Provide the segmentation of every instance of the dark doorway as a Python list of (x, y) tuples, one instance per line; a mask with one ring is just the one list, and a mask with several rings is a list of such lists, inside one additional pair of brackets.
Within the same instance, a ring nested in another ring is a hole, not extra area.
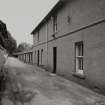
[(39, 67), (39, 51), (38, 49), (37, 56), (37, 64)]
[(53, 73), (56, 73), (57, 59), (57, 47), (53, 47)]
[(41, 49), (41, 66), (43, 63), (43, 49)]

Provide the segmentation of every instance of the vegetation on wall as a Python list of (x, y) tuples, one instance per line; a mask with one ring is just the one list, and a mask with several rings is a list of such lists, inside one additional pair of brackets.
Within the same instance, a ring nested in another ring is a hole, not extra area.
[(16, 50), (17, 46), (16, 40), (12, 37), (11, 33), (7, 30), (6, 24), (4, 22), (0, 21), (0, 45), (6, 49), (7, 50), (9, 54), (11, 54)]
[(4, 46), (11, 55), (15, 50), (16, 50), (17, 46), (16, 40), (13, 38), (9, 31), (6, 33), (8, 34), (8, 38), (5, 39), (4, 44), (5, 42)]

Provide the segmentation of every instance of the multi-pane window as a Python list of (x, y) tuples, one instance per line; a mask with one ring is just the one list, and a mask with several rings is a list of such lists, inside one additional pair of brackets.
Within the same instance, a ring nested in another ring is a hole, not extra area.
[(53, 31), (54, 33), (57, 32), (57, 16), (55, 16), (57, 15), (53, 16)]
[(39, 42), (39, 30), (37, 33), (37, 38)]
[(34, 56), (36, 60), (36, 52), (36, 50), (34, 54), (35, 54)]
[(76, 59), (75, 57), (76, 63), (76, 72), (82, 74), (83, 74), (83, 68), (84, 70), (83, 65), (83, 54), (84, 56), (83, 52), (84, 54), (83, 49), (84, 51), (83, 46), (83, 42), (82, 41), (80, 42), (75, 43), (75, 49)]

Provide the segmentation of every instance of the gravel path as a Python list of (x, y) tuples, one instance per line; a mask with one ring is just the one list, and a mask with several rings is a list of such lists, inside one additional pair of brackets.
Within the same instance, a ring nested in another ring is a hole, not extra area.
[(60, 105), (105, 105), (105, 104), (101, 104), (105, 102), (105, 96), (99, 95), (99, 94), (92, 91), (77, 84), (71, 81), (65, 79), (61, 77), (56, 75), (52, 75), (52, 74), (41, 69), (35, 66), (33, 66), (27, 65), (14, 58), (8, 58), (8, 59), (5, 66), (7, 67), (11, 78), (11, 83), (9, 83), (7, 91), (7, 93), (10, 92), (8, 96), (4, 97), (3, 100), (4, 105), (13, 105), (13, 100), (10, 99), (9, 96), (13, 95), (13, 97), (16, 97), (12, 94), (11, 90), (11, 86), (12, 86), (12, 90), (16, 92), (18, 91), (19, 92), (14, 94), (17, 95), (14, 104), (21, 105)]

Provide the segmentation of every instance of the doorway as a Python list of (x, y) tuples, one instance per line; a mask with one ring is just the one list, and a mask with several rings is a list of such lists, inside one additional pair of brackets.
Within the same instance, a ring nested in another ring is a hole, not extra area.
[(43, 49), (41, 49), (41, 66), (43, 63)]
[(37, 64), (39, 67), (39, 51), (38, 49), (37, 56)]
[(57, 63), (57, 47), (53, 47), (53, 73), (56, 73)]

